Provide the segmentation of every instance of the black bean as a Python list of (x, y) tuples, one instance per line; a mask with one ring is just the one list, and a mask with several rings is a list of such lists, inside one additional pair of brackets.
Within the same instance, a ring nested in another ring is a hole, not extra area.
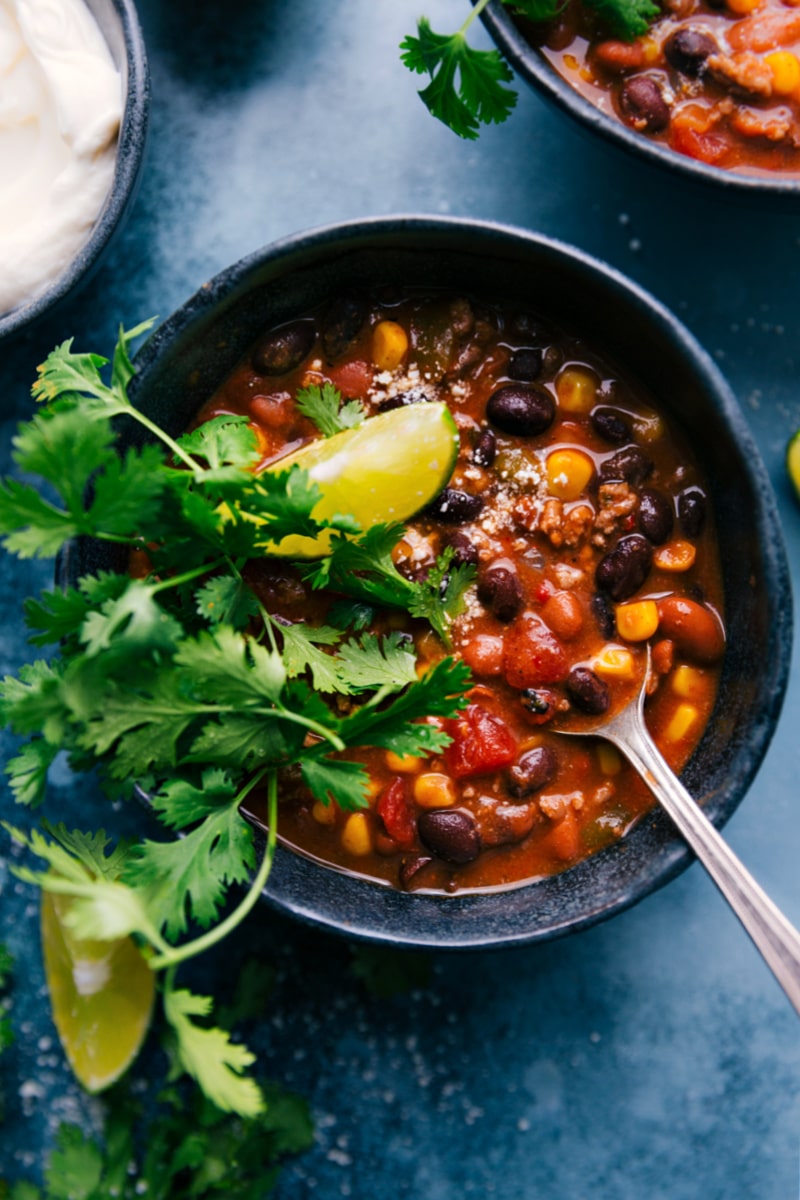
[(638, 534), (631, 534), (620, 539), (614, 548), (601, 559), (596, 569), (595, 578), (598, 587), (609, 594), (614, 601), (619, 602), (629, 598), (642, 586), (648, 576), (652, 563), (653, 552), (651, 543), (644, 537)]
[(543, 361), (543, 349), (536, 347), (526, 347), (515, 350), (510, 357), (507, 368), (507, 375), (515, 381), (528, 382), (536, 380), (541, 373)]
[(509, 559), (500, 559), (491, 564), (480, 574), (477, 591), (479, 601), (499, 620), (507, 624), (516, 616), (523, 604), (523, 592), (521, 582), (514, 566)]
[(420, 816), (418, 822), (419, 835), (425, 846), (435, 854), (449, 862), (457, 864), (464, 864), (473, 861), (478, 857), (481, 848), (479, 835), (473, 815), (465, 809), (452, 809), (426, 810)]
[(488, 428), (484, 428), (479, 435), (472, 452), (472, 460), (481, 467), (490, 467), (494, 462), (496, 455), (496, 438), (494, 432)]
[(592, 410), (590, 417), (590, 421), (595, 431), (600, 437), (614, 445), (619, 445), (630, 441), (632, 434), (630, 422), (620, 411), (610, 407), (600, 406)]
[(672, 503), (664, 493), (652, 488), (646, 488), (641, 491), (638, 521), (640, 531), (655, 545), (660, 545), (667, 541), (673, 531), (674, 515)]
[(591, 609), (603, 637), (607, 640), (611, 640), (616, 635), (616, 619), (613, 605), (605, 594), (598, 592), (593, 595), (590, 603)]
[(670, 120), (670, 110), (658, 84), (653, 77), (646, 75), (636, 75), (625, 80), (620, 91), (620, 107), (623, 115), (633, 127), (641, 131), (658, 132), (666, 128)]
[(588, 714), (595, 715), (601, 715), (608, 710), (610, 703), (610, 695), (608, 685), (591, 670), (584, 667), (574, 667), (570, 672), (566, 681), (566, 688), (569, 696), (575, 707)]
[(718, 47), (713, 38), (702, 31), (684, 27), (675, 31), (666, 41), (663, 46), (664, 55), (671, 66), (686, 76), (697, 77), (701, 72), (709, 56), (718, 52)]
[(297, 321), (268, 332), (256, 345), (252, 355), (252, 366), (259, 375), (274, 376), (285, 374), (295, 369), (311, 350), (316, 336), (315, 324), (311, 321)]
[(492, 423), (504, 432), (524, 436), (533, 436), (544, 432), (553, 422), (555, 415), (555, 403), (553, 397), (545, 388), (534, 384), (510, 384), (499, 387), (491, 396), (487, 405), (487, 414)]
[(555, 752), (548, 746), (543, 745), (535, 747), (523, 754), (508, 772), (507, 789), (510, 795), (517, 798), (523, 798), (542, 788), (554, 778), (558, 766)]
[(399, 878), (402, 887), (407, 890), (411, 887), (412, 883), (417, 875), (422, 869), (434, 860), (429, 856), (421, 855), (402, 860), (399, 870)]
[(706, 519), (707, 505), (705, 494), (699, 487), (688, 487), (678, 495), (678, 516), (682, 530), (687, 537), (697, 537), (702, 531)]
[(635, 487), (639, 485), (651, 474), (654, 464), (638, 447), (631, 445), (622, 449), (603, 462), (600, 468), (600, 477), (602, 481), (623, 480)]
[(476, 519), (483, 509), (483, 498), (462, 491), (446, 487), (425, 510), (428, 516), (445, 524), (452, 525), (460, 525)]
[(454, 566), (463, 565), (477, 565), (479, 560), (478, 548), (464, 532), (457, 530), (449, 533), (443, 540), (443, 545), (452, 547), (453, 551), (451, 562)]
[(367, 316), (367, 307), (364, 301), (355, 297), (340, 297), (331, 304), (324, 318), (322, 330), (322, 343), (326, 358), (333, 361), (344, 354), (358, 335)]
[(424, 387), (414, 387), (382, 400), (378, 405), (378, 411), (382, 413), (403, 407), (421, 403), (427, 403), (432, 401), (432, 397)]

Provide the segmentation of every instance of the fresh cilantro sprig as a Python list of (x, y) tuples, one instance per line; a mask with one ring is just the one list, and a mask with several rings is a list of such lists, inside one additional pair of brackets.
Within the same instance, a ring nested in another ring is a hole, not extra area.
[(462, 565), (452, 568), (453, 549), (448, 546), (424, 580), (412, 581), (398, 571), (391, 554), (403, 535), (404, 527), (398, 523), (376, 525), (358, 537), (333, 536), (330, 554), (320, 561), (303, 568), (305, 578), (316, 589), (331, 589), (363, 601), (406, 610), (414, 617), (427, 619), (444, 643), (448, 644), (450, 623), (463, 611), (465, 593), (475, 578), (475, 567)]
[(347, 429), (356, 427), (363, 422), (366, 412), (358, 400), (352, 400), (342, 404), (342, 395), (331, 383), (325, 382), (320, 385), (310, 385), (298, 390), (296, 397), (296, 405), (300, 412), (314, 422), (324, 437), (328, 438)]
[[(399, 608), (429, 622), (444, 641), (473, 576), (444, 555), (422, 583), (404, 578), (391, 559), (403, 527), (383, 526), (361, 533), (348, 513), (327, 520), (314, 515), (322, 492), (301, 468), (257, 473), (256, 438), (245, 417), (220, 416), (174, 440), (130, 404), (131, 340), (149, 326), (121, 332), (112, 360), (75, 352), (66, 341), (43, 363), (33, 392), (43, 407), (15, 436), (13, 451), (19, 471), (36, 476), (50, 489), (47, 499), (30, 482), (0, 481), (0, 534), (8, 550), (22, 557), (54, 555), (77, 534), (104, 541), (118, 554), (121, 565), (26, 602), (32, 643), (59, 649), (0, 682), (0, 721), (27, 740), (6, 767), (16, 800), (31, 807), (44, 801), (49, 767), (62, 751), (76, 770), (97, 769), (110, 796), (129, 794), (137, 783), (147, 789), (166, 836), (110, 849), (105, 835), (43, 825), (28, 835), (9, 826), (6, 831), (46, 864), (45, 870), (15, 867), (19, 877), (69, 901), (63, 919), (76, 939), (134, 939), (161, 980), (162, 1007), (173, 1034), (175, 1071), (189, 1073), (218, 1108), (251, 1117), (263, 1108), (263, 1096), (248, 1073), (253, 1056), (211, 1018), (212, 1000), (177, 985), (177, 968), (223, 939), (255, 906), (270, 872), (277, 837), (279, 773), (293, 767), (317, 800), (351, 810), (366, 805), (369, 781), (365, 768), (343, 752), (376, 745), (407, 755), (441, 751), (448, 738), (428, 717), (452, 717), (463, 705), (469, 675), (464, 665), (445, 658), (418, 680), (413, 655), (402, 635), (367, 632), (371, 617), (364, 604), (334, 604), (328, 625), (293, 624), (268, 611), (248, 580), (248, 562), (285, 537), (332, 535), (332, 554), (306, 570), (313, 586), (328, 586), (358, 602)], [(363, 415), (358, 405), (341, 405), (338, 391), (306, 388), (303, 404), (325, 434), (355, 424)], [(238, 808), (254, 787), (266, 791), (269, 834), (261, 860)], [(124, 416), (141, 424), (153, 441), (118, 457), (114, 419)], [(323, 698), (332, 692), (352, 699), (341, 708)]]
[[(517, 102), (517, 92), (505, 85), (513, 80), (513, 74), (499, 50), (481, 51), (469, 45), (466, 36), (470, 27), (490, 0), (478, 0), (458, 31), (450, 35), (433, 32), (427, 17), (419, 17), (416, 36), (408, 35), (400, 45), (401, 60), (412, 72), (429, 76), (430, 81), (418, 94), (430, 112), (460, 137), (471, 140), (477, 138), (481, 125), (498, 124), (507, 119)], [(614, 35), (629, 40), (643, 35), (661, 10), (653, 0), (585, 0)], [(501, 0), (513, 12), (538, 23), (554, 20), (567, 0)]]

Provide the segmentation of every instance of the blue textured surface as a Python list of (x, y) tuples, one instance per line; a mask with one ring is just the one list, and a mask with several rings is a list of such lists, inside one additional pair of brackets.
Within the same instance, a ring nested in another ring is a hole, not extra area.
[[(797, 1195), (800, 1049), (796, 1015), (698, 865), (673, 884), (606, 925), (542, 948), (434, 959), (431, 986), (388, 1001), (372, 999), (352, 974), (348, 946), (262, 911), (200, 977), (206, 986), (224, 985), (232, 957), (260, 953), (276, 962), (278, 982), (252, 1040), (266, 1071), (306, 1094), (317, 1118), (316, 1148), (284, 1170), (280, 1199), (496, 1196), (501, 1200), (665, 1200), (787, 1200)], [(347, 217), (404, 210), (468, 214), (519, 224), (574, 242), (632, 275), (677, 312), (720, 363), (742, 404), (776, 486), (797, 587), (800, 513), (782, 477), (784, 441), (800, 424), (797, 359), (800, 330), (800, 220), (677, 182), (588, 139), (527, 91), (510, 123), (466, 145), (432, 120), (414, 95), (414, 82), (397, 62), (396, 45), (417, 18), (417, 6), (386, 0), (240, 0), (235, 5), (141, 0), (140, 11), (151, 61), (154, 94), (148, 162), (129, 225), (91, 285), (53, 320), (19, 337), (0, 356), (0, 470), (7, 470), (12, 426), (30, 411), (28, 388), (35, 365), (56, 341), (74, 333), (85, 348), (110, 347), (116, 323), (169, 312), (209, 276), (260, 244), (303, 227)], [(9, 1176), (37, 1176), (58, 1118), (97, 1125), (100, 1104), (81, 1095), (63, 1064), (47, 1011), (36, 933), (36, 896), (0, 868), (1, 934), (18, 960), (13, 1012), (18, 1044), (0, 1058), (8, 1115), (0, 1131), (0, 1165)], [(800, 681), (795, 668), (779, 730), (755, 785), (726, 829), (732, 845), (795, 923), (800, 923), (797, 725)], [(15, 670), (27, 655), (20, 612), (22, 598), (50, 582), (50, 565), (3, 561), (0, 573), (0, 672)], [(55, 772), (49, 811), (71, 822), (100, 821), (120, 829), (140, 814), (103, 812), (91, 783)], [(425, 0), (434, 27), (454, 28), (466, 7), (456, 0)], [(1, 812), (22, 821), (2, 789)], [(0, 734), (0, 752), (7, 757), (12, 741)]]

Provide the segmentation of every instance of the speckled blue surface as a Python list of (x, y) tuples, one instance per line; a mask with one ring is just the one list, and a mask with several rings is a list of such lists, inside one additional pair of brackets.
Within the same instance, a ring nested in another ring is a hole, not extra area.
[[(505, 1200), (793, 1200), (798, 1190), (800, 1043), (796, 1016), (701, 869), (696, 865), (674, 883), (613, 921), (561, 942), (523, 950), (433, 958), (430, 986), (388, 1001), (373, 999), (352, 975), (348, 945), (263, 911), (198, 978), (202, 986), (224, 986), (232, 956), (263, 955), (275, 962), (278, 980), (252, 1040), (267, 1071), (308, 1096), (317, 1120), (316, 1148), (284, 1169), (279, 1200), (496, 1197)], [(526, 91), (511, 122), (472, 145), (460, 142), (426, 114), (396, 56), (395, 46), (417, 17), (417, 6), (392, 0), (241, 0), (233, 6), (194, 0), (140, 0), (140, 12), (152, 66), (153, 102), (149, 156), (131, 221), (92, 283), (52, 321), (27, 332), (0, 353), (0, 472), (8, 470), (10, 432), (30, 408), (28, 388), (35, 365), (56, 341), (74, 333), (85, 348), (109, 347), (117, 323), (169, 312), (210, 275), (264, 242), (327, 220), (402, 210), (469, 214), (527, 226), (575, 243), (632, 275), (675, 310), (716, 358), (740, 399), (776, 487), (797, 587), (800, 557), (800, 512), (783, 479), (785, 438), (800, 425), (800, 217), (732, 204), (592, 142)], [(36, 934), (36, 896), (0, 867), (1, 934), (18, 959), (12, 1010), (18, 1045), (0, 1059), (8, 1115), (0, 1131), (0, 1164), (7, 1175), (37, 1177), (56, 1120), (66, 1117), (96, 1127), (101, 1108), (80, 1093), (63, 1064), (47, 1012)], [(729, 841), (796, 924), (800, 923), (799, 676), (796, 665), (780, 727), (754, 786), (727, 827)], [(22, 598), (50, 582), (50, 565), (3, 562), (0, 572), (0, 672), (14, 671), (27, 656), (20, 613)], [(55, 771), (49, 812), (74, 823), (91, 818), (120, 829), (141, 814), (103, 813), (92, 784)], [(454, 28), (466, 7), (457, 0), (425, 0), (434, 27)], [(1, 812), (23, 821), (2, 789)]]

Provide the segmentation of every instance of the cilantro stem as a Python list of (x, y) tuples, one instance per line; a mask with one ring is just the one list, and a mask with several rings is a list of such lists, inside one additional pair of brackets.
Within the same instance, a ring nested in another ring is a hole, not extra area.
[(150, 585), (151, 595), (166, 589), (179, 586), (203, 575), (209, 573), (226, 564), (227, 558), (223, 557), (214, 562), (205, 563), (198, 567), (177, 576), (171, 576), (154, 584)]
[[(272, 866), (277, 838), (277, 771), (273, 768), (265, 768), (253, 777), (237, 796), (235, 803), (240, 804), (253, 788), (267, 775), (268, 817), (268, 829), (267, 844), (262, 862), (244, 899), (225, 920), (205, 934), (179, 947), (171, 948), (151, 958), (149, 964), (152, 969), (174, 968), (177, 964), (205, 951), (224, 938), (238, 926), (254, 907), (266, 883)], [(167, 975), (167, 985), (171, 985), (172, 975)]]
[(464, 36), (470, 27), (474, 20), (478, 17), (489, 2), (489, 0), (479, 0), (479, 2), (474, 6), (458, 31), (458, 36)]
[(177, 458), (193, 471), (198, 471), (202, 469), (199, 463), (183, 450), (177, 442), (160, 427), (131, 405), (125, 409), (126, 414), (131, 416), (152, 433), (168, 447)]

